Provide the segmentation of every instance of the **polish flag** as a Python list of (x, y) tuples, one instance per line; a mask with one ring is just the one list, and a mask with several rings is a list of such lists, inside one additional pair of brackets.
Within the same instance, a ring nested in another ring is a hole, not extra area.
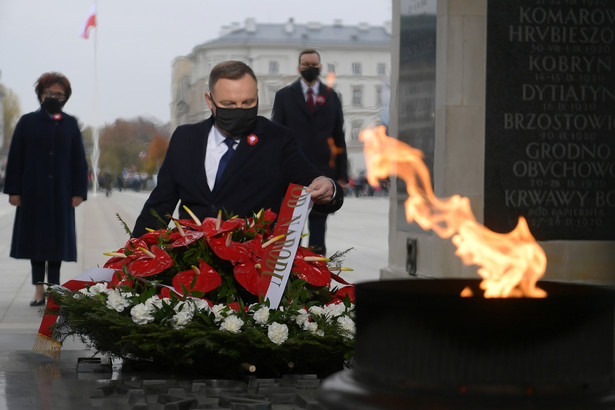
[(83, 29), (81, 35), (84, 39), (88, 39), (89, 38), (89, 34), (90, 28), (95, 27), (96, 27), (96, 6), (94, 3), (91, 8)]

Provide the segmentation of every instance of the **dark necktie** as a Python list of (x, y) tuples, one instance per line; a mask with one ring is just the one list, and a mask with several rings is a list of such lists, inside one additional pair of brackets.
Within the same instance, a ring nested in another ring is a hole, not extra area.
[(308, 88), (307, 92), (308, 94), (307, 101), (307, 105), (310, 112), (313, 112), (314, 108), (314, 101), (313, 90), (312, 88)]
[(226, 167), (228, 164), (235, 151), (233, 148), (235, 142), (233, 138), (226, 138), (224, 141), (228, 148), (227, 150), (221, 158), (219, 162), (218, 169), (216, 175), (214, 188), (218, 187), (218, 183), (222, 176)]

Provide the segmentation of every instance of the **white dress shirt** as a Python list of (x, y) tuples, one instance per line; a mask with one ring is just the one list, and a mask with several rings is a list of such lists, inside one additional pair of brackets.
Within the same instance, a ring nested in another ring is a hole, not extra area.
[(302, 89), (305, 101), (307, 102), (308, 96), (308, 89), (312, 87), (314, 101), (316, 106), (316, 101), (318, 94), (319, 86), (320, 82), (316, 81), (311, 87), (309, 86), (302, 80), (300, 82)]
[[(208, 138), (205, 161), (205, 169), (209, 188), (213, 191), (219, 163), (221, 158), (227, 151), (228, 147), (223, 141), (227, 138), (214, 126), (212, 126)], [(234, 150), (237, 146), (240, 140), (235, 140), (235, 144), (233, 146)]]

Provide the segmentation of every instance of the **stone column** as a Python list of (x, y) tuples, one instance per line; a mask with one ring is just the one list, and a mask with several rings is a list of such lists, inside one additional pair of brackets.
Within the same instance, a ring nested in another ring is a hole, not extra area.
[[(434, 191), (440, 199), (458, 194), (469, 198), (476, 219), (496, 232), (510, 232), (520, 214), (527, 218), (532, 232), (546, 252), (548, 263), (544, 279), (615, 285), (615, 178), (607, 174), (615, 169), (615, 136), (614, 77), (609, 65), (615, 63), (613, 25), (605, 20), (615, 15), (610, 1), (583, 7), (580, 2), (563, 0), (560, 5), (547, 5), (541, 0), (393, 0), (393, 28), (391, 118), (389, 134), (425, 151), (425, 161), (432, 173)], [(465, 267), (457, 257), (452, 243), (405, 221), (403, 203), (407, 196), (401, 183), (394, 179), (391, 193), (389, 230), (389, 265), (381, 270), (382, 279), (422, 277), (478, 277), (475, 267)], [(576, 142), (574, 130), (557, 129), (554, 118), (570, 118), (581, 114), (579, 121), (593, 121), (598, 115), (606, 126), (585, 126), (591, 141)], [(557, 49), (574, 41), (558, 42), (555, 32), (576, 31), (576, 41), (581, 42), (580, 33), (601, 35), (600, 44), (578, 44), (581, 48)], [(552, 167), (596, 167), (606, 170), (604, 175), (563, 175)], [(513, 113), (524, 113), (529, 116), (546, 115), (552, 122), (535, 131)], [(575, 97), (562, 97), (552, 83), (574, 85)], [(521, 174), (523, 165), (543, 169), (542, 178)], [(529, 94), (533, 90), (551, 90), (550, 101), (540, 101)], [(590, 164), (581, 164), (575, 150), (596, 153)], [(527, 202), (530, 195), (548, 195), (541, 204)], [(514, 130), (505, 121), (511, 112), (519, 120)], [(543, 140), (540, 131), (556, 133), (553, 140)], [(563, 62), (555, 68), (531, 62), (552, 62)], [(560, 74), (562, 81), (548, 81), (547, 75)], [(573, 196), (568, 205), (553, 201)], [(538, 145), (542, 154), (532, 154), (531, 147)], [(431, 124), (424, 109), (430, 104)], [(608, 85), (601, 87), (599, 77)], [(571, 103), (586, 104), (580, 108)]]

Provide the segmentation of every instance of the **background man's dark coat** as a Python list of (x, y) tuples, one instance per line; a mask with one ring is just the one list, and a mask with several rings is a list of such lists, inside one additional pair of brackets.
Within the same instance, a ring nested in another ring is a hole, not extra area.
[[(343, 115), (341, 103), (336, 92), (320, 82), (313, 112), (309, 111), (300, 81), (300, 79), (276, 92), (272, 114), (272, 120), (290, 128), (295, 132), (299, 146), (316, 168), (330, 178), (336, 181), (348, 182), (347, 167), (347, 156), (343, 122)], [(325, 235), (327, 215), (314, 210), (309, 217), (308, 224), (310, 232), (309, 245), (316, 251), (326, 255)]]
[[(288, 86), (283, 88), (276, 93), (272, 113), (272, 120), (288, 127), (294, 131), (300, 148), (319, 171), (323, 172), (326, 176), (335, 180), (348, 181), (347, 168), (347, 158), (342, 109), (341, 103), (336, 92), (320, 82), (318, 98), (315, 103), (314, 111), (310, 113), (307, 106), (300, 82), (302, 80), (298, 80)], [(337, 155), (332, 155), (329, 138), (333, 138), (334, 145), (343, 152)]]

